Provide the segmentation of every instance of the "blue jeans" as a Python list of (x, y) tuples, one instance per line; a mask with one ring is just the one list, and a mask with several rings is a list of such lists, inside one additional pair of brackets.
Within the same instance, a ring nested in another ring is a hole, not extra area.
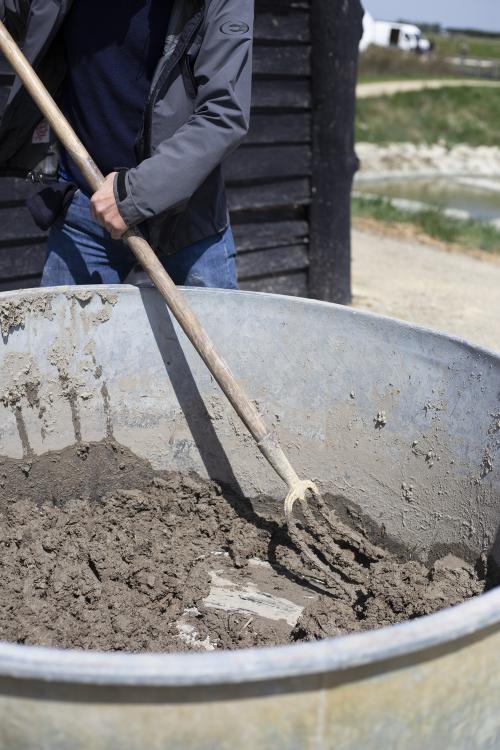
[[(90, 199), (79, 189), (66, 212), (64, 218), (57, 220), (50, 232), (47, 245), (47, 255), (41, 282), (42, 287), (66, 285), (107, 284), (122, 283), (137, 264), (135, 257), (123, 241), (112, 239), (105, 229), (93, 220), (90, 209)], [(160, 257), (164, 267), (177, 285), (237, 289), (237, 280), (235, 258), (236, 253), (231, 227), (223, 231), (171, 255)]]

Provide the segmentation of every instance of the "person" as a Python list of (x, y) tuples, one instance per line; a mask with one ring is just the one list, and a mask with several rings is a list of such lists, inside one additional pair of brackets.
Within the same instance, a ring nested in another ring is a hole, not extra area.
[(16, 77), (0, 125), (0, 174), (26, 175), (46, 185), (29, 203), (37, 224), (50, 230), (41, 285), (124, 283), (136, 264), (135, 257), (120, 238), (128, 228), (140, 227), (177, 285), (237, 288), (234, 242), (229, 222), (221, 164), (248, 132), (251, 91), (253, 0), (86, 0), (0, 0), (0, 15), (68, 119), (106, 179), (100, 189), (92, 194), (76, 164), (55, 137)]

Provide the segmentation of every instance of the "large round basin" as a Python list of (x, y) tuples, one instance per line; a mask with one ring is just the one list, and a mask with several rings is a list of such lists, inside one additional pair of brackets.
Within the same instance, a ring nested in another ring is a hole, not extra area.
[[(83, 652), (0, 643), (0, 748), (7, 750), (160, 750), (309, 749), (400, 748), (406, 750), (491, 748), (500, 747), (500, 590), (493, 589), (454, 608), (396, 626), (333, 639), (290, 646), (194, 654), (140, 654)], [(234, 372), (275, 428), (296, 470), (356, 509), (394, 549), (427, 562), (449, 550), (472, 561), (485, 553), (492, 571), (500, 561), (500, 356), (462, 341), (385, 318), (319, 302), (270, 295), (190, 289), (186, 295)], [(238, 486), (250, 499), (262, 494), (283, 499), (286, 489), (268, 466), (155, 290), (124, 286), (25, 291), (0, 294), (0, 475), (78, 443), (114, 440), (157, 469), (191, 471)], [(30, 477), (20, 469), (20, 485)], [(411, 503), (404, 487), (412, 486)]]

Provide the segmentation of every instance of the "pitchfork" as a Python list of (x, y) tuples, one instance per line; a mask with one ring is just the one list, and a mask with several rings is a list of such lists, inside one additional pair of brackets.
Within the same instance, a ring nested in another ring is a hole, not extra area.
[[(236, 380), (229, 367), (220, 355), (183, 295), (173, 282), (151, 247), (138, 229), (130, 229), (124, 234), (123, 238), (164, 299), (180, 326), (203, 360), (231, 404), (255, 440), (259, 449), (275, 471), (287, 485), (288, 491), (284, 504), (285, 517), (290, 537), (301, 553), (323, 572), (339, 580), (334, 563), (330, 565), (323, 562), (303, 538), (302, 531), (293, 514), (294, 504), (299, 501), (306, 521), (314, 538), (320, 543), (328, 541), (328, 529), (337, 529), (337, 522), (328, 511), (317, 487), (313, 481), (300, 479), (281, 447), (277, 439), (271, 432), (256, 407)], [(91, 157), (4, 25), (0, 21), (0, 48), (59, 139), (80, 169), (92, 190), (96, 192), (105, 179)], [(306, 502), (309, 495), (315, 500), (316, 509), (320, 514), (321, 522), (317, 521)], [(323, 549), (321, 553), (332, 558), (333, 549)], [(331, 539), (331, 547), (337, 547)]]

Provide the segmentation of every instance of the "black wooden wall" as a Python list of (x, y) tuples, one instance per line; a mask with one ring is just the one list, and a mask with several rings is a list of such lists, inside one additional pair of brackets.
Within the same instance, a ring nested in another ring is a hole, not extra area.
[(311, 62), (309, 2), (272, 1), (256, 3), (256, 16), (254, 57), (253, 111), (251, 129), (245, 144), (229, 159), (225, 169), (234, 231), (239, 252), (238, 263), (241, 288), (307, 296), (308, 243), (309, 231), (307, 209), (311, 196), (310, 176), (311, 168)]
[[(243, 146), (227, 160), (225, 169), (233, 227), (238, 249), (238, 267), (240, 286), (245, 289), (307, 296), (310, 290), (310, 237), (322, 236), (320, 252), (317, 247), (313, 254), (316, 263), (321, 264), (325, 254), (330, 252), (328, 242), (324, 245), (324, 233), (315, 234), (311, 225), (311, 205), (322, 191), (320, 179), (316, 188), (312, 189), (313, 92), (312, 75), (311, 14), (315, 1), (321, 13), (321, 0), (256, 0), (253, 105), (251, 130)], [(35, 188), (22, 180), (1, 179), (0, 184), (0, 290), (37, 286), (44, 257), (44, 236), (33, 223), (24, 205), (25, 197)], [(328, 13), (331, 20), (341, 16), (353, 3), (359, 6), (359, 0), (329, 0)], [(10, 76), (4, 64), (0, 69), (0, 109), (5, 98)], [(321, 274), (316, 273), (314, 296), (335, 299), (335, 292), (321, 293)], [(350, 71), (351, 99), (354, 94), (355, 72)], [(324, 93), (333, 90), (331, 82), (318, 88)], [(341, 252), (350, 252), (345, 240)], [(349, 301), (341, 294), (336, 301)], [(345, 148), (352, 151), (351, 139)], [(322, 223), (321, 211), (316, 221)], [(357, 55), (356, 41), (352, 54)]]
[[(45, 250), (44, 234), (36, 227), (24, 205), (25, 198), (33, 191), (33, 185), (23, 180), (2, 178), (0, 182), (0, 290), (4, 291), (18, 288), (38, 286)], [(0, 58), (0, 109), (4, 104), (12, 78), (5, 62)]]

